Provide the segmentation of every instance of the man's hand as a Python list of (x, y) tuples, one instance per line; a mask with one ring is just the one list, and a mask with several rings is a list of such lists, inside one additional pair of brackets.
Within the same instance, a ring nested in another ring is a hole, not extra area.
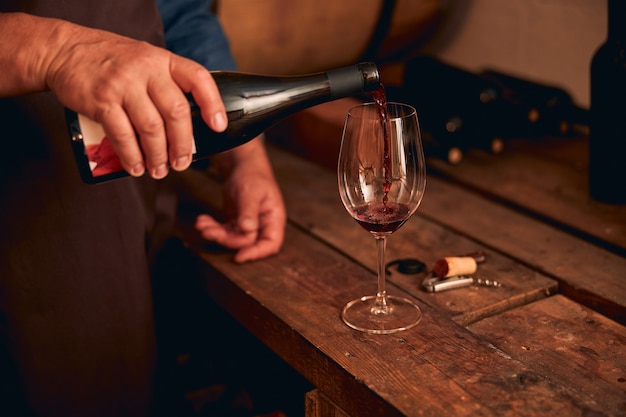
[(250, 261), (276, 254), (282, 246), (286, 221), (286, 213), (280, 190), (276, 182), (262, 142), (261, 137), (212, 159), (226, 178), (224, 185), (226, 222), (221, 224), (209, 215), (199, 215), (196, 221), (196, 227), (204, 238), (228, 248), (237, 250), (234, 260), (238, 262)]
[(191, 162), (193, 134), (189, 104), (184, 94), (191, 93), (202, 112), (203, 120), (216, 131), (223, 131), (227, 125), (226, 113), (216, 85), (210, 73), (199, 64), (171, 53), (162, 48), (104, 31), (87, 28), (56, 19), (43, 18), (17, 13), (1, 13), (0, 18), (0, 63), (11, 63), (0, 77), (0, 96), (51, 89), (65, 106), (102, 124), (124, 168), (132, 175), (142, 175), (146, 168), (153, 178), (164, 178), (170, 165), (177, 170), (185, 170)]

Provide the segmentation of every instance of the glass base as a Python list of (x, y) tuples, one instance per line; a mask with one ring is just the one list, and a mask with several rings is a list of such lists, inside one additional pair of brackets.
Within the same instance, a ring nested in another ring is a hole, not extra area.
[(406, 330), (418, 324), (422, 317), (421, 309), (413, 302), (405, 298), (390, 296), (386, 297), (387, 303), (386, 307), (381, 307), (377, 300), (377, 296), (365, 296), (348, 303), (343, 309), (341, 315), (343, 321), (350, 327), (356, 330), (372, 334), (389, 334)]

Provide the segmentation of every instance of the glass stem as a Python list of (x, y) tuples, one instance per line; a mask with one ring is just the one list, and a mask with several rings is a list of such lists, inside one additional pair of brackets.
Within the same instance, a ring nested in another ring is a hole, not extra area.
[(387, 302), (386, 285), (385, 250), (386, 252), (386, 236), (376, 236), (378, 267), (378, 289), (375, 303), (371, 310), (372, 314), (388, 314), (391, 312)]

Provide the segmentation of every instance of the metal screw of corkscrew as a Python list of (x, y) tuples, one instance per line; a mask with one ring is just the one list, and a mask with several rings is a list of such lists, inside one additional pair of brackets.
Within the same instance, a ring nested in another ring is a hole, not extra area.
[(432, 275), (430, 275), (424, 279), (423, 284), (424, 289), (428, 292), (438, 292), (475, 285), (485, 287), (497, 288), (502, 287), (502, 283), (498, 281), (486, 279), (476, 278), (468, 276), (457, 276), (442, 278)]

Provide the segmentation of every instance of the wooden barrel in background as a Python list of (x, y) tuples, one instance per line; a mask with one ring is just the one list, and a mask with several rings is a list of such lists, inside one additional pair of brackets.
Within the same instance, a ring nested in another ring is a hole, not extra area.
[(410, 53), (427, 39), (443, 8), (441, 0), (395, 0), (387, 28), (383, 30), (382, 39), (372, 39), (379, 28), (380, 17), (385, 14), (385, 0), (222, 0), (217, 3), (216, 9), (230, 42), (233, 53), (241, 71), (275, 75), (300, 74), (320, 71), (352, 64), (362, 59), (373, 41), (380, 44), (377, 53), (368, 57), (379, 64)]

